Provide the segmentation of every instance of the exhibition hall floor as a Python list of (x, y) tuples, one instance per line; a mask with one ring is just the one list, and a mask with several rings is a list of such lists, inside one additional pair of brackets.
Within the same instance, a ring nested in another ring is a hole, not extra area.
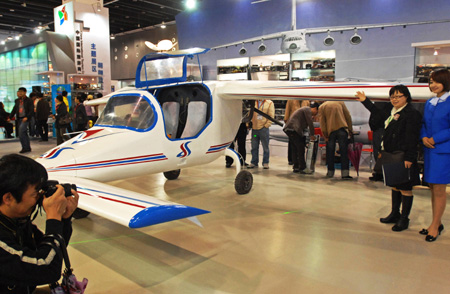
[[(427, 243), (418, 231), (430, 224), (431, 214), (430, 191), (425, 187), (416, 188), (409, 230), (401, 232), (391, 232), (391, 225), (381, 224), (378, 219), (387, 215), (390, 209), (390, 191), (379, 182), (370, 182), (368, 168), (364, 168), (358, 179), (353, 169), (350, 174), (356, 179), (342, 182), (338, 176), (333, 179), (324, 178), (326, 171), (324, 166), (318, 165), (315, 175), (293, 174), (284, 157), (272, 156), (269, 170), (257, 169), (251, 170), (254, 177), (254, 187), (248, 195), (237, 195), (234, 189), (235, 169), (226, 169), (223, 158), (205, 166), (182, 170), (179, 180), (167, 181), (161, 173), (112, 182), (116, 186), (210, 211), (212, 212), (198, 217), (203, 226), (202, 228), (187, 220), (174, 221), (137, 230), (130, 229), (94, 215), (73, 222), (74, 231), (69, 248), (72, 265), (78, 278), (89, 278), (87, 293), (168, 293), (334, 293), (447, 293), (450, 288), (450, 210), (445, 214), (443, 221), (446, 228), (435, 243)], [(27, 155), (35, 158), (56, 144), (53, 140), (45, 145), (32, 140), (33, 153)], [(19, 141), (0, 142), (0, 155), (20, 151)], [(43, 226), (43, 217), (37, 221)]]

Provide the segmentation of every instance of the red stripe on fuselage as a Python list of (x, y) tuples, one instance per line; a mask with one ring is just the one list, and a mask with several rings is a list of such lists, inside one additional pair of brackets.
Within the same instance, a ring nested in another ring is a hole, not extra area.
[[(153, 159), (136, 162), (128, 163), (115, 164), (106, 166), (87, 167), (83, 167), (70, 169), (64, 170), (48, 170), (48, 172), (57, 172), (66, 171), (83, 170), (100, 168), (104, 168), (117, 166), (128, 165), (143, 163), (150, 162), (166, 160), (168, 160), (168, 158), (164, 158), (160, 159)], [(59, 169), (62, 167), (56, 167), (53, 169)]]
[(86, 163), (82, 163), (67, 165), (60, 166), (55, 168), (69, 167), (76, 166), (84, 165), (99, 164), (111, 162), (125, 160), (129, 160), (141, 158), (152, 156), (160, 156), (165, 154), (161, 153), (160, 154), (156, 154), (139, 156), (126, 158), (115, 159), (103, 161), (92, 162)]
[(80, 191), (77, 192), (80, 194), (81, 194), (93, 197), (97, 197), (101, 199), (107, 200), (124, 204), (141, 208), (148, 208), (144, 206), (131, 203), (119, 200), (106, 197), (97, 195), (95, 195)]

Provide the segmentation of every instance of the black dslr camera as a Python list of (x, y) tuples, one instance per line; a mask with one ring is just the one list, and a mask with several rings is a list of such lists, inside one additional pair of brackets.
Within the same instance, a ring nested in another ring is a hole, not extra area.
[[(52, 196), (55, 193), (57, 189), (56, 185), (60, 184), (59, 183), (59, 182), (54, 180), (50, 180), (46, 182), (42, 188), (42, 189), (45, 193), (43, 194), (47, 197), (48, 197)], [(76, 191), (77, 191), (77, 188), (75, 184), (63, 183), (62, 182), (61, 186), (63, 186), (65, 192), (65, 196), (68, 197), (73, 195), (71, 191), (72, 189)]]

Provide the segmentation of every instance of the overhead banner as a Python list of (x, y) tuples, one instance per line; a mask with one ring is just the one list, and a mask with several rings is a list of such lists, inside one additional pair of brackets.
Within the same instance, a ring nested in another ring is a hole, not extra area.
[(72, 40), (75, 32), (74, 27), (74, 11), (73, 2), (70, 2), (63, 5), (54, 8), (54, 20), (55, 32), (69, 36)]

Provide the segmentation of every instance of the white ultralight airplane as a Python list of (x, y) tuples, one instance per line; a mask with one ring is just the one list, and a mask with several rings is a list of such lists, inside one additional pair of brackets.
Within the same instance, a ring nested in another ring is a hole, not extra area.
[[(230, 156), (235, 160), (237, 175), (235, 181), (236, 191), (240, 194), (249, 193), (253, 180), (251, 172), (242, 170), (238, 154), (228, 147), (235, 137), (242, 119), (242, 100), (268, 99), (353, 100), (357, 90), (363, 91), (375, 101), (388, 101), (388, 90), (395, 84), (377, 83), (359, 83), (252, 81), (209, 81), (187, 82), (187, 62), (195, 58), (199, 61), (199, 54), (206, 53), (208, 49), (194, 48), (186, 50), (149, 54), (143, 57), (137, 67), (135, 88), (118, 91), (100, 99), (94, 100), (91, 104), (107, 103), (95, 126), (45, 153), (36, 160), (45, 166), (51, 179), (64, 183), (76, 184), (80, 195), (79, 208), (132, 228), (138, 228), (187, 217), (198, 224), (196, 217), (209, 211), (170, 202), (100, 183), (152, 173), (163, 172), (167, 179), (176, 179), (180, 173), (180, 169), (209, 163), (224, 155)], [(431, 93), (425, 83), (407, 85), (416, 101), (429, 99)]]

